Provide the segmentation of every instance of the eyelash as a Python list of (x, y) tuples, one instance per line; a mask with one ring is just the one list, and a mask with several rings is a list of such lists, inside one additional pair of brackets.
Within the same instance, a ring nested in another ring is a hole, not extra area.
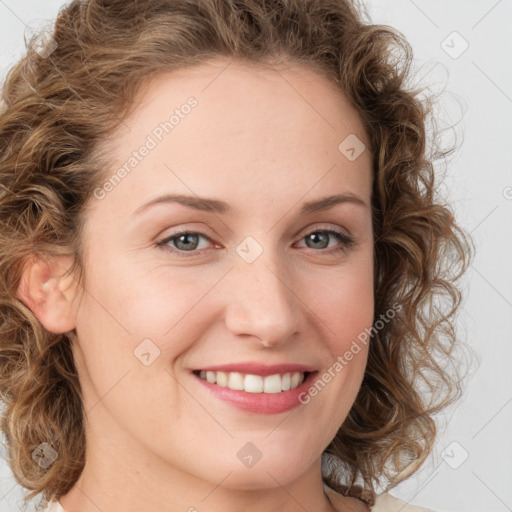
[[(335, 253), (336, 254), (342, 251), (347, 252), (356, 242), (354, 238), (340, 231), (329, 229), (317, 229), (305, 234), (301, 239), (301, 240), (315, 233), (323, 233), (331, 235), (337, 240), (342, 243), (339, 247), (319, 250), (309, 249), (314, 252), (325, 252), (329, 254)], [(196, 256), (202, 250), (185, 251), (171, 248), (168, 243), (184, 235), (197, 235), (211, 241), (209, 237), (200, 232), (183, 230), (163, 239), (155, 244), (164, 250), (179, 257), (188, 258)]]

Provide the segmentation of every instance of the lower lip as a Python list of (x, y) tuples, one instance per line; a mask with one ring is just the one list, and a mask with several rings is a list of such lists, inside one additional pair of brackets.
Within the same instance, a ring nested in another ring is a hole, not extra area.
[(222, 387), (207, 381), (194, 374), (192, 374), (211, 394), (237, 408), (249, 412), (261, 414), (276, 414), (288, 411), (303, 404), (298, 400), (302, 393), (306, 393), (316, 375), (319, 372), (311, 372), (304, 381), (296, 389), (274, 393), (251, 393), (240, 390), (233, 390), (227, 387)]

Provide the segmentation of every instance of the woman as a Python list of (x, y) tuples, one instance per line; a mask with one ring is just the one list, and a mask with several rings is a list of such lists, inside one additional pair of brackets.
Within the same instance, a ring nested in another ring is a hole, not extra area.
[(471, 254), (470, 240), (437, 195), (425, 126), (429, 108), (405, 87), (411, 57), (409, 45), (392, 29), (364, 23), (359, 9), (345, 0), (149, 0), (75, 1), (61, 11), (53, 31), (34, 42), (25, 59), (12, 69), (3, 88), (4, 111), (0, 117), (2, 329), (0, 337), (0, 392), (6, 405), (1, 424), (9, 445), (9, 463), (20, 484), (49, 501), (47, 510), (73, 512), (132, 510), (373, 510), (415, 510), (386, 492), (419, 468), (432, 449), (436, 431), (433, 415), (460, 395), (459, 376), (443, 369), (456, 344), (453, 320), (461, 299), (456, 283), (468, 266)]

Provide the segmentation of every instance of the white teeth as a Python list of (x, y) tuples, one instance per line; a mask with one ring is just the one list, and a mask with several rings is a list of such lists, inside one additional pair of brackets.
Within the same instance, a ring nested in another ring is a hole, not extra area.
[(243, 390), (250, 393), (278, 393), (298, 387), (304, 381), (304, 374), (300, 372), (268, 375), (264, 377), (252, 374), (244, 374), (237, 372), (205, 371), (201, 371), (199, 375), (201, 379), (206, 380), (210, 383), (216, 384), (222, 387), (227, 387), (234, 390)]
[(291, 379), (291, 383), (290, 385), (292, 390), (298, 386), (301, 381), (301, 374), (300, 374), (297, 372), (296, 372), (292, 374)]
[(216, 384), (222, 387), (226, 387), (228, 383), (228, 374), (224, 372), (216, 372)]
[(259, 393), (263, 392), (263, 377), (249, 374), (245, 376), (244, 383), (244, 391), (252, 393)]
[(282, 388), (282, 379), (280, 374), (273, 375), (267, 376), (263, 379), (263, 391), (266, 393), (277, 393), (281, 392)]
[(234, 372), (232, 372), (227, 375), (229, 375), (228, 382), (228, 386), (230, 389), (237, 390), (244, 390), (244, 376), (240, 373)]
[(286, 391), (290, 389), (291, 385), (291, 377), (290, 373), (289, 373), (282, 375), (282, 381), (281, 386), (283, 391)]

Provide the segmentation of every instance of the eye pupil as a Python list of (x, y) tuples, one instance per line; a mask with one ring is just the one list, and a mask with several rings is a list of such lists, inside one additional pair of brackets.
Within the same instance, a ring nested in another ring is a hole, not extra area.
[[(193, 246), (197, 245), (197, 241), (198, 235), (190, 234), (181, 234), (183, 235), (179, 235), (176, 239), (176, 244), (175, 242), (176, 247), (180, 249), (189, 250), (192, 248), (192, 251), (195, 247)], [(188, 239), (191, 238), (195, 238), (195, 240), (191, 243), (185, 243), (184, 244), (183, 239)], [(180, 244), (184, 245), (180, 247)]]
[[(315, 244), (319, 243), (321, 244), (327, 242), (327, 244), (320, 248), (325, 248), (328, 244), (328, 236), (326, 233), (320, 232), (314, 232), (309, 235), (308, 238), (311, 241)], [(317, 247), (312, 247), (315, 248), (319, 248)], [(323, 237), (323, 241), (321, 240)]]

